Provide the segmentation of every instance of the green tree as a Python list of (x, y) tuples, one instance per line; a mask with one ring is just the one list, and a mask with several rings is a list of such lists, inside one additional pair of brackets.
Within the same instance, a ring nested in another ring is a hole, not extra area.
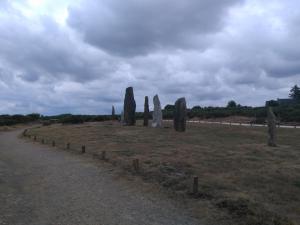
[(200, 111), (202, 108), (199, 106), (194, 106), (192, 109), (192, 111)]
[(174, 111), (175, 107), (176, 106), (172, 105), (169, 104), (165, 106), (164, 110), (169, 111)]
[(228, 108), (236, 108), (237, 106), (236, 102), (232, 100), (228, 102), (227, 107)]
[(300, 101), (300, 89), (296, 84), (290, 91), (289, 97), (290, 97), (298, 102)]

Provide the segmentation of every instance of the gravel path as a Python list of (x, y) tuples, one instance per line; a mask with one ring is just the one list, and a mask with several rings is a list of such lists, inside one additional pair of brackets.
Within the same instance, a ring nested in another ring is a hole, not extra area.
[(20, 131), (0, 133), (0, 224), (14, 225), (25, 224), (42, 225), (46, 224), (63, 225), (87, 224), (92, 225), (114, 225), (118, 224), (125, 225), (182, 225), (199, 224), (196, 219), (189, 216), (172, 200), (164, 198), (157, 194), (143, 191), (128, 181), (117, 178), (112, 170), (107, 167), (98, 165), (85, 157), (59, 150), (22, 140), (17, 137)]

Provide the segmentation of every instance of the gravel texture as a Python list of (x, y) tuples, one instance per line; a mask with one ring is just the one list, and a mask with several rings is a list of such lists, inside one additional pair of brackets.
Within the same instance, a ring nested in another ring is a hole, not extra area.
[(185, 225), (200, 224), (198, 220), (192, 217), (179, 205), (172, 200), (150, 191), (146, 192), (137, 185), (127, 180), (118, 178), (109, 167), (99, 165), (86, 157), (29, 142), (19, 138), (20, 130), (11, 132), (0, 133), (0, 224), (14, 225), (25, 224), (41, 225), (45, 224), (62, 225), (88, 224), (93, 225), (171, 225)]

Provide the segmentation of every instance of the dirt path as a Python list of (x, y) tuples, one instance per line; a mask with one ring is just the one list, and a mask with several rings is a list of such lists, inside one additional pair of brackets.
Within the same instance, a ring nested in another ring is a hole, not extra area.
[(18, 138), (19, 131), (0, 133), (0, 225), (30, 224), (37, 225), (51, 224), (56, 225), (70, 224), (113, 225), (117, 224), (128, 225), (170, 225), (199, 224), (197, 220), (185, 214), (183, 210), (170, 199), (162, 198), (149, 192), (144, 192), (127, 181), (117, 178), (110, 169), (98, 166), (82, 156), (27, 142)]

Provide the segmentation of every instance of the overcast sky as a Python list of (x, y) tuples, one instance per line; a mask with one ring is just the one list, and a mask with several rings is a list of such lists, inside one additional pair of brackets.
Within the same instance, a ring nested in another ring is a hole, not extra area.
[(99, 114), (110, 113), (112, 104), (116, 106), (116, 112), (121, 111), (125, 88), (133, 85), (138, 110), (142, 111), (145, 94), (151, 98), (158, 93), (162, 105), (173, 104), (178, 97), (186, 97), (189, 108), (194, 105), (207, 106), (224, 106), (231, 98), (241, 105), (263, 106), (266, 100), (287, 97), (290, 89), (295, 84), (300, 84), (300, 0), (187, 0), (11, 0), (0, 0), (0, 114), (9, 114), (38, 112), (47, 115), (64, 113), (89, 114)]

